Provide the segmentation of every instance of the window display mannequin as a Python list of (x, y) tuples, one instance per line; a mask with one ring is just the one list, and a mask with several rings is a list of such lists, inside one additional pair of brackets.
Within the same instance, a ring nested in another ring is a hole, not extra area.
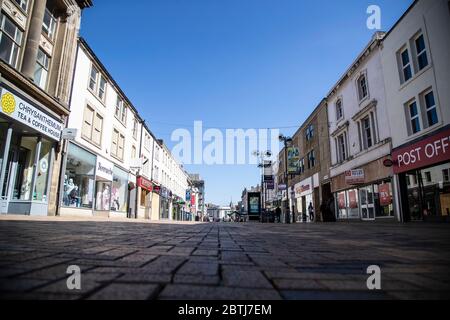
[(102, 206), (103, 206), (103, 210), (110, 210), (110, 189), (109, 185), (104, 185), (103, 196), (102, 194), (103, 199)]
[(111, 209), (117, 211), (121, 210), (120, 209), (119, 195), (119, 191), (118, 188), (114, 187), (112, 188), (111, 201)]

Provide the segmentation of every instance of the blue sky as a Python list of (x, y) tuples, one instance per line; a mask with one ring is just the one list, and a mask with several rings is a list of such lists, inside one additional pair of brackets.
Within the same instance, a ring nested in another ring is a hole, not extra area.
[[(137, 1), (115, 0), (94, 0), (94, 7), (83, 12), (81, 33), (139, 111), (155, 135), (163, 139), (170, 148), (175, 144), (169, 140), (173, 130), (184, 127), (192, 131), (194, 120), (202, 120), (204, 126), (226, 128), (259, 128), (299, 126), (307, 117), (368, 42), (374, 32), (366, 28), (367, 6), (374, 4), (380, 6), (382, 15), (382, 30), (388, 30), (410, 5), (413, 0), (348, 0), (344, 1), (258, 0), (143, 0)], [(248, 165), (219, 166), (187, 165), (188, 172), (199, 172), (206, 182), (206, 201), (218, 204), (228, 204), (232, 198), (235, 203), (240, 199), (242, 188), (256, 185), (260, 180), (260, 173), (257, 167)], [(294, 134), (294, 128), (281, 130), (287, 135)]]

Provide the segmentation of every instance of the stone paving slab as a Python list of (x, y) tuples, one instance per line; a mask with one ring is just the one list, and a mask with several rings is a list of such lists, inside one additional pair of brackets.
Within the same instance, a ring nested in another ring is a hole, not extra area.
[[(295, 225), (250, 223), (246, 224), (222, 223), (151, 223), (143, 221), (43, 217), (38, 218), (2, 216), (0, 220), (0, 299), (54, 299), (58, 300), (85, 299), (101, 300), (106, 299), (200, 299), (205, 300), (224, 299), (228, 300), (307, 299), (317, 300), (340, 299), (448, 299), (450, 290), (450, 226), (446, 224), (347, 223)], [(82, 290), (68, 290), (66, 268), (71, 265), (78, 265), (81, 269)], [(368, 290), (366, 283), (368, 276), (366, 270), (371, 264), (381, 267), (381, 290)]]

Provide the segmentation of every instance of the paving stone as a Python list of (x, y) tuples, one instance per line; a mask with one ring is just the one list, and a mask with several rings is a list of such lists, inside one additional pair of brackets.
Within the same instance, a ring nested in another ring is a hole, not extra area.
[(192, 275), (180, 274), (176, 274), (173, 279), (173, 283), (186, 284), (207, 285), (219, 285), (220, 281), (220, 277), (215, 275)]
[(265, 288), (272, 289), (273, 287), (271, 283), (264, 276), (260, 271), (249, 271), (224, 269), (222, 273), (223, 282), (225, 286), (233, 287), (256, 288)]

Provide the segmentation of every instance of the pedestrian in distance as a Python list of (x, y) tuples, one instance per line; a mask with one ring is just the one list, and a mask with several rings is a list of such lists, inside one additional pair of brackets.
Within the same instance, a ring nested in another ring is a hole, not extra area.
[(314, 209), (312, 203), (311, 201), (308, 208), (309, 216), (311, 222), (314, 221)]

